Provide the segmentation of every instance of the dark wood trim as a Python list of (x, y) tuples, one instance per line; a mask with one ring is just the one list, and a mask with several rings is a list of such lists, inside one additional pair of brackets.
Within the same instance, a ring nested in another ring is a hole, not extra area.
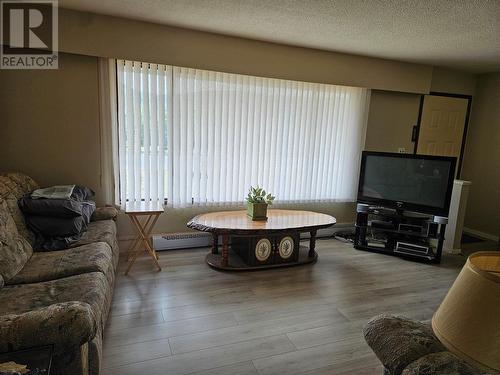
[(459, 98), (466, 99), (472, 99), (472, 95), (460, 94), (447, 93), (443, 92), (430, 91), (428, 95), (438, 96), (449, 97)]
[(223, 236), (222, 234), (222, 239), (223, 245), (222, 250), (221, 263), (220, 263), (222, 267), (227, 267), (229, 262), (229, 235), (225, 234)]
[[(461, 175), (461, 171), (463, 163), (463, 157), (465, 149), (470, 117), (472, 102), (473, 98), (472, 95), (447, 93), (431, 91), (428, 95), (437, 96), (458, 98), (463, 99), (467, 99), (468, 102), (465, 121), (460, 152), (460, 154), (458, 158), (456, 178), (459, 179)], [(420, 104), (418, 118), (416, 139), (414, 147), (414, 154), (418, 153), (417, 152), (418, 142), (420, 130), (422, 114), (423, 107), (425, 95), (421, 95), (421, 99)]]
[(422, 112), (423, 108), (424, 100), (425, 95), (421, 95), (420, 100), (419, 108), (419, 112), (417, 121), (416, 130), (415, 141), (413, 154), (416, 154), (417, 152), (418, 142), (421, 124)]
[(309, 257), (314, 257), (315, 253), (315, 246), (316, 240), (317, 230), (312, 230), (310, 233), (310, 238), (309, 253)]
[(218, 234), (216, 232), (212, 232), (212, 254), (218, 254)]

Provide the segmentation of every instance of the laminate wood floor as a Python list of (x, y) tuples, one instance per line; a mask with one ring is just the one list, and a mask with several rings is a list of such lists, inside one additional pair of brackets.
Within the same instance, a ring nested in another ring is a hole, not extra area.
[(316, 374), (382, 374), (382, 367), (363, 339), (362, 327), (372, 316), (385, 312), (401, 314), (418, 319), (430, 319), (460, 270), (465, 257), (446, 255), (440, 266), (412, 262), (389, 256), (354, 250), (351, 245), (332, 239), (318, 239), (317, 244), (319, 259), (315, 265), (239, 273), (220, 272), (209, 268), (204, 261), (208, 248), (159, 252), (163, 272), (157, 272), (150, 258), (146, 256), (139, 258), (128, 276), (123, 275), (125, 265), (123, 256), (119, 266), (112, 308), (105, 333), (103, 356), (103, 373), (109, 375), (148, 374), (249, 375)]

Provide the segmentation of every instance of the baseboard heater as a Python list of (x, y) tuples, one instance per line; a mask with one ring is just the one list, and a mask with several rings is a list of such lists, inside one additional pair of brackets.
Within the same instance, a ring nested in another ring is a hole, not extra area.
[[(160, 235), (153, 235), (153, 244), (155, 249), (160, 251), (163, 250), (171, 250), (202, 247), (209, 247), (212, 243), (212, 237), (210, 233), (198, 232), (185, 232), (183, 233), (175, 233)], [(353, 228), (353, 224), (340, 224), (333, 227), (319, 230), (318, 229), (317, 236), (318, 238), (325, 237), (331, 237), (335, 232), (349, 228)], [(310, 237), (309, 233), (301, 233), (301, 239), (306, 239)], [(222, 243), (221, 238), (218, 243)]]
[(198, 232), (200, 233), (192, 232), (194, 233), (189, 232), (185, 233), (174, 233), (161, 235), (157, 235), (153, 236), (153, 245), (156, 250), (171, 250), (189, 248), (202, 247), (206, 247), (211, 246), (212, 239), (212, 235), (209, 233)]

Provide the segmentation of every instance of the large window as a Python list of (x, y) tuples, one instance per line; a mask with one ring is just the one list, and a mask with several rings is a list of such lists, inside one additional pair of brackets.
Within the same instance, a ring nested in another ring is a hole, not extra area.
[(282, 80), (117, 60), (118, 96), (120, 200), (167, 200), (173, 205), (241, 203), (250, 185), (260, 185), (275, 195), (278, 201), (351, 201), (355, 199), (359, 160), (364, 141), (369, 94), (368, 89)]

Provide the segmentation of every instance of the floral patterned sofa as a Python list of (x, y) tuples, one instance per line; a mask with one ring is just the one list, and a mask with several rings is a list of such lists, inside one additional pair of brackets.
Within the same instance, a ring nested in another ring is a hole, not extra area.
[(489, 375), (467, 363), (449, 351), (445, 347), (434, 334), (429, 322), (422, 322), (395, 315), (382, 314), (371, 319), (363, 329), (365, 339), (383, 365), (385, 375)]
[(23, 216), (17, 204), (17, 199), (39, 187), (33, 179), (20, 173), (0, 174), (0, 353), (45, 345), (53, 345), (52, 374), (99, 374), (102, 355), (102, 336), (110, 307), (119, 253), (116, 237), (116, 209), (110, 207), (98, 208), (92, 217), (92, 221), (83, 237), (68, 250), (38, 252), (33, 248), (34, 234), (26, 227)]

